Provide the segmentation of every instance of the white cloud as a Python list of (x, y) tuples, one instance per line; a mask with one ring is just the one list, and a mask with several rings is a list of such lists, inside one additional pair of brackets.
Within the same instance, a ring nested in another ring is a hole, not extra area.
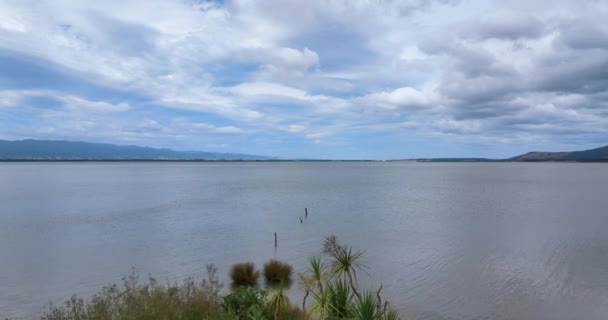
[(0, 28), (12, 32), (19, 32), (24, 33), (28, 31), (28, 27), (21, 14), (19, 9), (14, 7), (7, 6), (2, 8), (3, 10), (0, 11)]
[(74, 110), (81, 111), (104, 112), (119, 112), (126, 111), (130, 108), (128, 104), (123, 102), (114, 104), (102, 101), (95, 101), (89, 100), (74, 96), (68, 95), (70, 96), (62, 96), (56, 97), (62, 101), (67, 108)]
[(236, 105), (230, 98), (219, 94), (209, 93), (204, 90), (199, 91), (170, 94), (165, 94), (159, 99), (162, 103), (169, 107), (186, 110), (212, 113), (224, 116), (232, 119), (243, 120), (255, 120), (260, 118), (264, 115), (260, 112)]
[(13, 90), (0, 90), (0, 107), (17, 107), (23, 96), (21, 92)]
[(166, 128), (156, 121), (152, 119), (145, 119), (141, 121), (137, 127), (140, 129), (144, 130), (153, 131), (164, 131), (167, 129)]
[(66, 95), (60, 92), (48, 90), (0, 90), (0, 106), (11, 106), (16, 107), (21, 104), (25, 104), (25, 99), (33, 97), (43, 97), (52, 99), (61, 102), (64, 109), (73, 111), (92, 112), (120, 112), (129, 110), (129, 104), (124, 102), (112, 103), (104, 101), (99, 101), (87, 99), (72, 95)]
[(264, 82), (256, 82), (254, 83), (244, 83), (236, 86), (232, 89), (235, 93), (239, 95), (248, 97), (255, 96), (271, 96), (284, 97), (293, 99), (298, 100), (309, 100), (310, 98), (305, 91), (280, 84)]
[(245, 133), (244, 129), (234, 126), (218, 126), (206, 123), (198, 122), (192, 122), (185, 119), (175, 119), (171, 124), (171, 126), (177, 129), (185, 129), (193, 131), (202, 131), (220, 134), (232, 135), (236, 135)]
[(319, 64), (319, 57), (317, 53), (307, 48), (300, 50), (287, 47), (268, 47), (259, 47), (243, 48), (240, 52), (240, 59), (244, 61), (254, 61), (262, 64), (261, 69), (269, 73), (271, 77), (280, 79), (285, 78), (300, 77), (310, 71), (315, 69)]
[(361, 102), (366, 106), (370, 108), (376, 108), (390, 110), (405, 109), (418, 108), (422, 108), (431, 106), (432, 101), (430, 97), (422, 91), (409, 87), (402, 87), (391, 91), (385, 91), (369, 94), (361, 98)]

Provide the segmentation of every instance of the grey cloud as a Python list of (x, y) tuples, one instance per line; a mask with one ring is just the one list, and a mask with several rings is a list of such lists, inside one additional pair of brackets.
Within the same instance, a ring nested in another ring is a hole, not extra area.
[[(488, 46), (485, 40), (493, 38), (516, 41), (522, 37), (533, 38), (548, 34), (546, 29), (535, 19), (522, 19), (520, 23), (511, 25), (502, 22), (493, 29), (478, 30), (478, 42), (465, 41), (471, 35), (467, 34), (460, 39), (437, 38), (419, 43), (419, 49), (426, 53), (444, 58), (439, 69), (439, 82), (437, 89), (447, 107), (446, 112), (457, 120), (478, 119), (491, 123), (495, 126), (520, 130), (536, 128), (540, 130), (550, 123), (572, 128), (607, 125), (602, 119), (608, 109), (608, 50), (604, 49), (604, 32), (599, 25), (590, 22), (583, 24), (559, 23), (555, 25), (558, 37), (553, 45), (535, 53), (520, 52), (513, 57), (528, 60), (512, 61), (500, 58), (487, 49), (496, 47)], [(568, 100), (563, 97), (580, 97)], [(535, 99), (521, 99), (530, 96)]]
[(432, 5), (436, 4), (445, 5), (455, 5), (459, 4), (462, 0), (412, 0), (408, 1), (403, 1), (399, 2), (398, 8), (399, 12), (402, 16), (410, 16), (426, 9)]
[(575, 49), (608, 49), (608, 32), (597, 25), (594, 25), (585, 21), (572, 21), (563, 25), (561, 29), (561, 41), (570, 48)]
[(473, 79), (469, 79), (458, 74), (452, 74), (444, 77), (439, 87), (440, 93), (450, 101), (454, 101), (452, 105), (460, 106), (460, 105), (468, 107), (483, 104), (498, 102), (521, 91), (524, 86), (522, 83), (518, 83), (518, 79), (514, 77), (510, 78), (496, 77), (480, 77)]
[(601, 24), (579, 20), (560, 23), (558, 28), (559, 36), (554, 42), (552, 50), (532, 60), (533, 66), (532, 72), (528, 76), (534, 79), (530, 89), (544, 91), (570, 92), (592, 94), (608, 91), (608, 35)]
[(455, 41), (443, 39), (434, 39), (422, 42), (419, 46), (420, 50), (431, 55), (444, 55), (451, 59), (458, 72), (468, 77), (493, 76), (511, 76), (514, 72), (513, 67), (499, 63), (492, 53), (480, 47), (471, 47)]
[(511, 16), (509, 17), (493, 17), (487, 18), (477, 23), (473, 23), (469, 26), (465, 28), (465, 35), (479, 40), (488, 39), (496, 39), (513, 41), (523, 39), (536, 39), (544, 35), (547, 30), (543, 22), (536, 18), (528, 16)]
[(603, 50), (594, 52), (580, 52), (573, 50), (571, 51), (559, 52), (553, 53), (539, 60), (532, 75), (537, 79), (534, 88), (538, 90), (568, 92), (574, 92), (591, 93), (608, 91), (608, 51)]

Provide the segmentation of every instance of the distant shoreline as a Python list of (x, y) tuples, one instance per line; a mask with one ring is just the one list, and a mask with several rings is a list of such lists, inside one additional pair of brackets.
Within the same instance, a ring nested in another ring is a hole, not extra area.
[(265, 156), (241, 153), (233, 153), (198, 151), (177, 151), (165, 148), (161, 149), (131, 145), (119, 145), (73, 141), (27, 139), (14, 141), (0, 140), (0, 161), (42, 162), (47, 161), (78, 162), (94, 161), (113, 162), (153, 162), (168, 161), (191, 162), (320, 162), (373, 162), (377, 161), (448, 162), (608, 162), (608, 146), (582, 151), (562, 151), (558, 152), (534, 151), (508, 158), (460, 157), (436, 157), (396, 158), (388, 160), (355, 159), (351, 160), (336, 159), (302, 158), (284, 156)]
[(234, 162), (238, 163), (245, 162), (259, 163), (276, 162), (406, 162), (429, 163), (541, 163), (608, 163), (608, 159), (586, 160), (520, 160), (498, 159), (406, 159), (384, 160), (375, 160), (357, 159), (353, 160), (345, 159), (334, 160), (322, 159), (267, 159), (261, 160), (245, 159), (241, 160), (233, 159), (0, 159), (0, 163), (29, 162), (35, 163), (62, 162), (192, 162), (190, 163), (201, 162), (219, 163)]

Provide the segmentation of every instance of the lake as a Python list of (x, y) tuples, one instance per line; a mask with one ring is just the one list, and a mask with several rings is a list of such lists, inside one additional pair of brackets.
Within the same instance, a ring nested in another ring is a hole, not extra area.
[[(270, 258), (285, 260), (301, 270), (312, 255), (319, 255), (324, 236), (334, 233), (345, 243), (364, 251), (368, 274), (361, 275), (364, 286), (374, 287), (384, 283), (384, 294), (406, 319), (548, 319), (608, 319), (608, 165), (567, 163), (427, 163), (405, 162), (290, 162), (272, 163), (108, 162), (58, 163), (0, 163), (0, 318), (36, 319), (48, 302), (61, 303), (74, 293), (87, 297), (110, 282), (119, 282), (134, 269), (144, 278), (151, 274), (162, 282), (177, 282), (187, 276), (204, 277), (206, 263), (216, 264), (225, 283), (232, 263), (251, 260), (260, 266)], [(278, 232), (278, 248), (274, 247), (274, 231)], [(291, 290), (294, 298), (299, 298), (296, 284)], [(309, 216), (303, 225), (304, 208), (308, 208)]]

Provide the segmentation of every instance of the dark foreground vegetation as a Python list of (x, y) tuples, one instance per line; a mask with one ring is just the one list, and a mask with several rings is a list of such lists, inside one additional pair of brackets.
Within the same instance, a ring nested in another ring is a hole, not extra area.
[(267, 284), (287, 284), (291, 282), (291, 278), (293, 271), (292, 266), (286, 263), (275, 260), (271, 260), (266, 264), (264, 266), (264, 276)]
[(357, 272), (365, 268), (362, 259), (363, 253), (342, 244), (333, 236), (326, 238), (323, 250), (323, 256), (310, 258), (308, 267), (297, 275), (298, 286), (305, 292), (303, 300), (297, 303), (291, 302), (283, 284), (291, 281), (292, 267), (285, 263), (272, 260), (264, 266), (264, 274), (268, 283), (280, 282), (276, 289), (264, 290), (257, 286), (258, 272), (252, 263), (236, 264), (231, 271), (231, 277), (235, 283), (230, 293), (222, 295), (223, 284), (219, 280), (216, 267), (208, 264), (206, 278), (201, 280), (187, 279), (182, 284), (162, 285), (152, 278), (141, 284), (136, 275), (126, 277), (122, 286), (114, 285), (107, 286), (87, 301), (75, 295), (61, 306), (51, 305), (42, 316), (42, 320), (192, 320), (196, 319), (259, 320), (348, 319), (371, 320), (390, 320), (399, 319), (398, 315), (381, 296), (382, 285), (375, 291), (364, 290), (357, 285)]
[(244, 263), (238, 263), (232, 266), (230, 276), (234, 284), (238, 286), (252, 286), (256, 285), (259, 277), (259, 271), (256, 270), (254, 263), (250, 262)]

